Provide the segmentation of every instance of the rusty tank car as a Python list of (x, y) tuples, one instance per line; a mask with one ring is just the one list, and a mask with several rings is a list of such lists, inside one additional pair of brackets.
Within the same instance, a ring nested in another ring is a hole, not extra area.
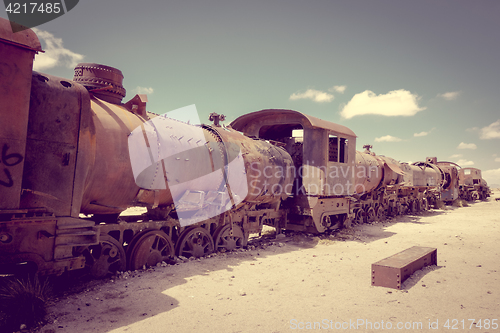
[[(47, 274), (57, 274), (85, 268), (97, 278), (114, 272), (151, 266), (176, 256), (200, 257), (215, 251), (227, 251), (246, 246), (250, 233), (260, 233), (265, 225), (284, 230), (320, 233), (361, 222), (427, 209), (438, 201), (448, 188), (454, 197), (458, 179), (455, 167), (438, 163), (434, 157), (411, 165), (371, 152), (368, 145), (363, 153), (356, 151), (356, 134), (349, 128), (292, 110), (268, 109), (240, 116), (228, 126), (221, 126), (222, 115), (210, 114), (211, 125), (188, 123), (146, 111), (147, 97), (139, 94), (124, 103), (123, 73), (116, 68), (92, 63), (79, 63), (71, 80), (32, 71), (34, 54), (42, 51), (37, 37), (30, 29), (14, 34), (8, 21), (0, 19), (0, 228), (0, 274), (12, 274), (22, 269)], [(147, 213), (138, 215), (122, 215), (123, 211), (132, 206), (146, 207)], [(464, 178), (463, 188), (477, 184)]]

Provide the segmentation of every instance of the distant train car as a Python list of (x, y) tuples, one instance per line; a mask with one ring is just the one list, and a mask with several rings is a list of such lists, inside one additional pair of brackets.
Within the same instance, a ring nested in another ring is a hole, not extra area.
[(459, 178), (458, 173), (459, 167), (454, 163), (441, 161), (437, 163), (438, 167), (442, 170), (443, 178), (443, 184), (441, 194), (441, 199), (446, 203), (451, 203), (456, 200), (460, 198)]
[(474, 168), (463, 168), (459, 170), (458, 179), (459, 177), (460, 196), (464, 199), (468, 201), (480, 200), (484, 200), (489, 197), (491, 193), (486, 181), (482, 178), (482, 174), (480, 169)]

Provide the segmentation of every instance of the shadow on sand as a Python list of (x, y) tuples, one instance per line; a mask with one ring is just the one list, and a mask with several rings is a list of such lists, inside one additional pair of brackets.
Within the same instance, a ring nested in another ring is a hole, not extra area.
[[(419, 214), (402, 216), (368, 224), (354, 225), (350, 228), (337, 230), (333, 232), (317, 235), (295, 232), (285, 232), (279, 235), (274, 234), (274, 229), (268, 229), (259, 237), (249, 239), (249, 249), (242, 249), (233, 252), (212, 254), (207, 258), (188, 260), (172, 265), (165, 264), (161, 267), (154, 267), (144, 270), (123, 272), (114, 276), (101, 280), (92, 280), (88, 277), (74, 274), (58, 277), (55, 288), (59, 299), (73, 303), (76, 314), (67, 311), (57, 312), (60, 307), (54, 306), (50, 307), (49, 325), (41, 328), (39, 332), (43, 332), (50, 327), (59, 327), (53, 323), (55, 319), (60, 323), (73, 321), (75, 316), (86, 317), (85, 309), (89, 307), (98, 307), (101, 322), (105, 320), (109, 330), (129, 325), (161, 313), (167, 312), (179, 306), (179, 301), (164, 292), (180, 285), (189, 283), (195, 276), (207, 276), (216, 271), (225, 270), (230, 272), (234, 267), (246, 262), (255, 262), (259, 259), (309, 248), (313, 248), (319, 244), (350, 241), (367, 243), (382, 239), (389, 238), (397, 233), (385, 230), (389, 226), (401, 223), (411, 223), (426, 224), (422, 218), (445, 214), (447, 210), (431, 210)], [(403, 286), (405, 290), (412, 288), (429, 271), (441, 268), (436, 266), (428, 266), (433, 268), (426, 268), (418, 274), (407, 279)], [(147, 299), (150, 305), (146, 309), (139, 307), (143, 302), (134, 303), (135, 298)], [(119, 299), (122, 304), (110, 306), (106, 304), (108, 300)], [(105, 285), (106, 292), (98, 295), (98, 291)], [(100, 318), (88, 317), (87, 322), (93, 322)], [(85, 298), (86, 294), (94, 295), (92, 300)]]

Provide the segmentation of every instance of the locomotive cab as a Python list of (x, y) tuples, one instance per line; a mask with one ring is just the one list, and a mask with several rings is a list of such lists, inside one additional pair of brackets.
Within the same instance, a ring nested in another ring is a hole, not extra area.
[(485, 181), (482, 177), (481, 170), (474, 168), (462, 168), (459, 172), (458, 179), (459, 177), (459, 182), (461, 197), (468, 201), (485, 200), (489, 195), (489, 188)]
[(247, 135), (271, 141), (287, 150), (293, 161), (292, 169), (286, 171), (294, 173), (294, 181), (291, 197), (284, 203), (290, 209), (286, 228), (290, 229), (317, 233), (340, 227), (352, 217), (349, 210), (349, 198), (354, 193), (355, 161), (355, 154), (356, 135), (349, 128), (330, 122), (326, 121), (291, 110), (281, 110), (269, 109), (248, 114), (240, 117), (230, 124), (233, 128)]

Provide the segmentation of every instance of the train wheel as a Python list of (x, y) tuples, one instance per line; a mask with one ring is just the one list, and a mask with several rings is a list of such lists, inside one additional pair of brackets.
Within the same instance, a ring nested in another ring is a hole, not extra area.
[(406, 206), (405, 206), (398, 202), (397, 205), (397, 215), (404, 215), (406, 210)]
[(347, 218), (345, 218), (343, 222), (343, 227), (346, 228), (351, 228), (353, 219)]
[(136, 270), (142, 268), (143, 266), (150, 267), (162, 262), (163, 261), (167, 261), (174, 256), (174, 245), (168, 236), (164, 232), (157, 230), (151, 231), (144, 234), (133, 244), (129, 255), (128, 266), (130, 270)]
[(429, 204), (427, 199), (425, 198), (423, 198), (421, 204), (421, 210), (425, 211), (429, 210)]
[(241, 228), (237, 225), (233, 224), (232, 229), (230, 223), (220, 227), (215, 231), (214, 236), (214, 241), (215, 251), (231, 251), (242, 247), (246, 245), (246, 241), (245, 236)]
[(355, 217), (354, 221), (356, 224), (360, 224), (364, 222), (364, 213), (363, 209), (358, 209), (355, 214)]
[(214, 244), (213, 240), (211, 236), (206, 229), (199, 227), (194, 227), (196, 228), (187, 229), (185, 234), (180, 237), (177, 244), (177, 251), (176, 249), (177, 256), (183, 256), (187, 258), (192, 256), (196, 258), (202, 257), (211, 253), (214, 251)]
[(86, 258), (86, 265), (90, 270), (90, 274), (95, 278), (103, 278), (107, 275), (116, 273), (118, 271), (124, 271), (126, 268), (126, 257), (125, 252), (121, 244), (117, 240), (110, 236), (100, 236), (100, 240), (99, 244), (86, 247), (82, 253)]
[(370, 223), (374, 222), (376, 219), (376, 213), (374, 208), (373, 207), (369, 207), (366, 211), (366, 214), (365, 212), (367, 222)]
[(416, 200), (413, 200), (409, 205), (410, 214), (411, 213), (413, 214), (418, 212), (418, 204)]
[(384, 207), (382, 206), (378, 206), (376, 210), (376, 217), (378, 221), (382, 221), (386, 219), (386, 211)]
[(394, 217), (398, 215), (398, 208), (396, 204), (393, 204), (388, 206), (388, 213), (386, 213), (392, 217)]

